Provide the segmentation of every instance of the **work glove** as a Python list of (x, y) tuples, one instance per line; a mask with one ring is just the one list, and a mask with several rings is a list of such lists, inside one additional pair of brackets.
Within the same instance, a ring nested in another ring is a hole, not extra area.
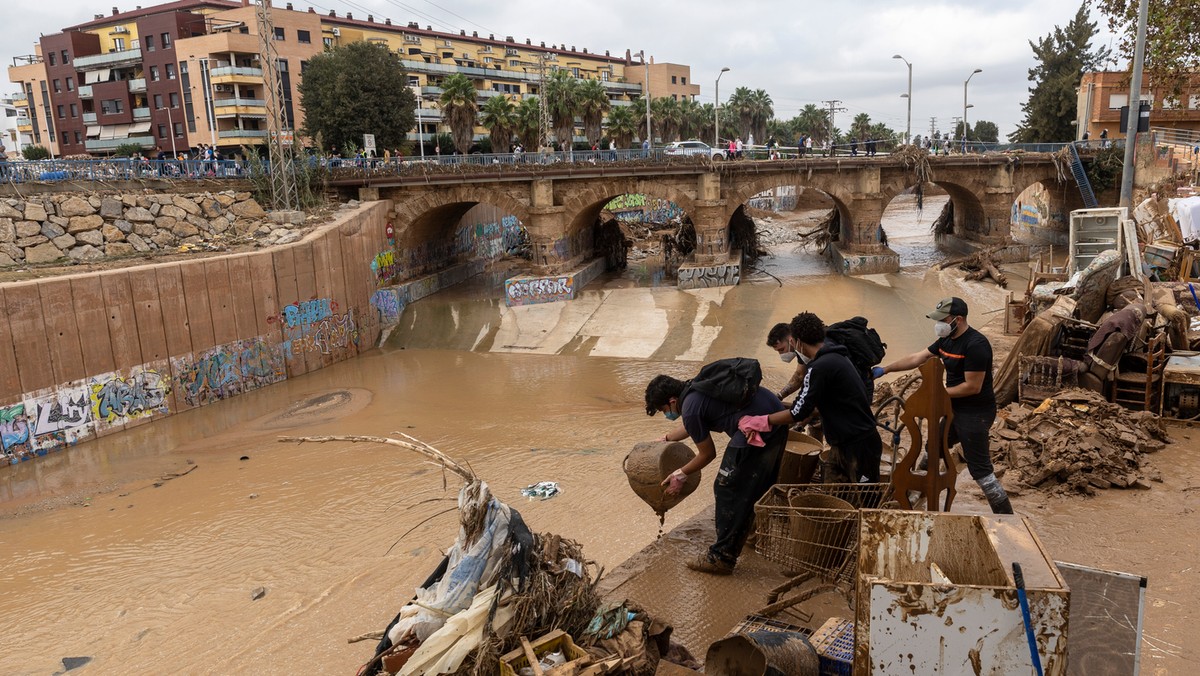
[(874, 366), (871, 370), (872, 378), (877, 379), (885, 375), (885, 371), (883, 367), (879, 366)]
[(682, 469), (677, 469), (664, 480), (661, 485), (666, 486), (665, 494), (672, 495), (678, 495), (682, 489), (687, 480), (688, 475), (683, 472)]

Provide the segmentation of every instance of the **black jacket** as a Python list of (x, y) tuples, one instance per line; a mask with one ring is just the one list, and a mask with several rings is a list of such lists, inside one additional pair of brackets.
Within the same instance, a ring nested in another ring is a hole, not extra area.
[(806, 420), (815, 410), (820, 412), (824, 432), (831, 445), (842, 445), (875, 430), (876, 424), (871, 411), (866, 389), (857, 370), (848, 357), (848, 351), (844, 346), (826, 342), (808, 365), (802, 387), (790, 411), (796, 421)]

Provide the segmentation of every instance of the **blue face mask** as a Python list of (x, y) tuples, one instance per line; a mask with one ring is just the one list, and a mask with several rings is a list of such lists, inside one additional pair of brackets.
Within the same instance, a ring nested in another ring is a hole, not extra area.
[(679, 413), (672, 411), (668, 411), (664, 413), (664, 416), (667, 420), (672, 421), (676, 420), (680, 417)]

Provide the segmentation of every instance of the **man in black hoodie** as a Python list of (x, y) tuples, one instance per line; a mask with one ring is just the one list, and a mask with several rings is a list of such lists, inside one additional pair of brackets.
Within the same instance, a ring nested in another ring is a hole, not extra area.
[[(819, 411), (823, 424), (825, 437), (832, 448), (831, 468), (845, 480), (856, 484), (861, 476), (870, 482), (879, 482), (882, 444), (870, 406), (865, 387), (844, 346), (825, 342), (825, 326), (816, 315), (807, 312), (796, 315), (791, 322), (791, 333), (801, 360), (808, 365), (802, 387), (791, 409), (767, 415), (765, 421), (771, 425), (787, 425), (807, 419)], [(749, 425), (751, 416), (743, 417), (741, 425)]]

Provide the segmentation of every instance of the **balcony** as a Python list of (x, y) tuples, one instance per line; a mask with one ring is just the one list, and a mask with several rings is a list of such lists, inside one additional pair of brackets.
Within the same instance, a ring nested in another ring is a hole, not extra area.
[(261, 68), (227, 66), (223, 67), (215, 68), (210, 71), (210, 79), (213, 84), (225, 84), (238, 83), (261, 84), (263, 75)]
[(16, 121), (17, 129), (22, 132), (33, 132), (33, 124), (31, 118), (17, 116)]
[(90, 152), (101, 152), (114, 150), (121, 145), (130, 144), (135, 144), (139, 145), (144, 149), (153, 149), (156, 145), (155, 139), (151, 136), (139, 136), (135, 137), (131, 137), (108, 139), (87, 139), (85, 142), (85, 149)]
[(267, 130), (234, 129), (222, 130), (218, 131), (218, 137), (223, 140), (229, 139), (231, 143), (242, 142), (247, 139), (251, 139), (251, 142), (261, 141), (265, 141), (268, 134)]
[(144, 121), (149, 120), (151, 116), (151, 110), (147, 107), (140, 108), (134, 108), (132, 111), (132, 116), (135, 121)]
[(142, 60), (142, 49), (131, 49), (127, 50), (96, 55), (76, 57), (72, 64), (77, 71), (84, 71), (97, 70), (103, 68), (115, 68), (140, 64)]
[(88, 125), (93, 125), (97, 124), (97, 113), (93, 112), (84, 112), (82, 115), (83, 124)]
[(15, 106), (20, 107), (28, 107), (28, 100), (26, 92), (20, 92), (12, 95), (12, 101)]
[(92, 85), (80, 85), (77, 89), (77, 93), (81, 99), (90, 99), (94, 98), (93, 89)]
[(212, 105), (216, 108), (229, 107), (265, 108), (265, 101), (261, 99), (236, 98), (218, 99), (214, 100)]
[(128, 88), (130, 92), (135, 93), (146, 92), (146, 82), (145, 78), (128, 79)]

